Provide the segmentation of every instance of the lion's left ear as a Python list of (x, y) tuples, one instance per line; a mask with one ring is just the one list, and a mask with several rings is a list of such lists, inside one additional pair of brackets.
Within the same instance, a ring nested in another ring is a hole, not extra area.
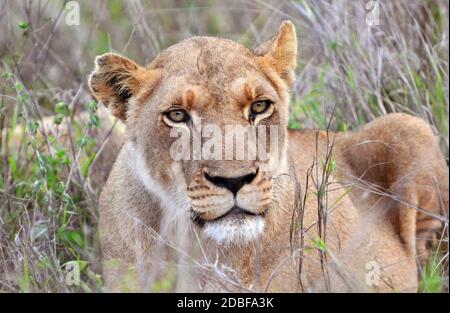
[(290, 86), (291, 86), (294, 80), (294, 71), (296, 66), (297, 54), (297, 38), (294, 24), (290, 21), (283, 21), (279, 28), (278, 33), (271, 39), (265, 42), (253, 50), (254, 54), (263, 58), (262, 61), (272, 67), (285, 82)]

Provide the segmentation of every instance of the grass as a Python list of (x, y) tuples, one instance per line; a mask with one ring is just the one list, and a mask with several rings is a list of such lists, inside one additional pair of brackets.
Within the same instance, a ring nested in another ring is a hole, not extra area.
[[(296, 82), (293, 88), (290, 127), (295, 128), (326, 128), (333, 111), (334, 115), (330, 130), (352, 130), (382, 115), (392, 112), (404, 112), (421, 117), (430, 123), (447, 158), (449, 154), (449, 92), (448, 1), (380, 1), (380, 26), (369, 27), (365, 22), (366, 11), (360, 1), (315, 1), (309, 0), (287, 1), (186, 1), (179, 7), (179, 1), (124, 2), (115, 0), (94, 2), (80, 1), (80, 26), (69, 26), (64, 21), (64, 8), (56, 1), (24, 2), (0, 1), (0, 24), (2, 28), (0, 41), (0, 290), (10, 292), (72, 292), (77, 291), (96, 292), (102, 290), (97, 222), (97, 202), (101, 184), (97, 184), (91, 168), (97, 159), (103, 143), (96, 134), (102, 126), (96, 103), (91, 101), (85, 80), (92, 68), (95, 55), (113, 50), (122, 53), (143, 64), (148, 62), (162, 49), (189, 36), (203, 34), (227, 37), (252, 46), (270, 37), (283, 19), (290, 19), (295, 23), (299, 37), (299, 63)], [(448, 287), (447, 256), (432, 259), (423, 271), (420, 290), (424, 292), (440, 292)], [(81, 274), (81, 285), (68, 285), (65, 280), (67, 267), (75, 263)], [(159, 282), (154, 290), (166, 290), (173, 286), (173, 276)], [(88, 114), (86, 119), (78, 118), (80, 111)], [(322, 238), (313, 244), (322, 247)]]
[(419, 291), (425, 293), (438, 293), (443, 291), (443, 286), (447, 286), (448, 290), (448, 282), (446, 282), (444, 267), (440, 263), (442, 259), (442, 256), (434, 255), (436, 256), (431, 257), (427, 264), (422, 270), (421, 280), (419, 286)]

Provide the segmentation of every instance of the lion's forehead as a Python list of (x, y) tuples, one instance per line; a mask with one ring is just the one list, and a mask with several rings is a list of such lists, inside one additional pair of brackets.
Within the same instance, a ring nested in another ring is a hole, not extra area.
[(197, 80), (218, 81), (222, 83), (229, 83), (232, 78), (237, 76), (241, 76), (251, 71), (258, 70), (255, 57), (248, 48), (238, 43), (226, 39), (210, 37), (193, 37), (172, 46), (161, 52), (149, 66), (151, 68), (163, 68), (167, 73), (182, 75), (190, 75), (192, 80)]
[[(160, 73), (157, 94), (153, 93), (153, 98), (158, 99), (160, 106), (172, 104), (183, 104), (184, 100), (192, 98), (188, 95), (195, 94), (195, 105), (201, 108), (221, 108), (233, 106), (237, 104), (248, 103), (251, 99), (242, 99), (249, 94), (254, 96), (263, 95), (277, 101), (278, 95), (278, 89), (273, 86), (273, 82), (267, 78), (266, 74), (259, 65), (258, 58), (246, 47), (230, 40), (212, 37), (193, 37), (172, 46), (162, 51), (149, 66), (149, 70), (157, 69)], [(140, 97), (139, 102), (144, 104), (150, 97), (151, 93), (147, 93), (147, 97), (143, 91), (144, 96)]]

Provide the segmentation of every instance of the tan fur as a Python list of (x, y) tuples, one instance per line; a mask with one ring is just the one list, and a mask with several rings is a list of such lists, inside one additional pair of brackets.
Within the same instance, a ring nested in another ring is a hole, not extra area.
[[(195, 290), (200, 285), (203, 290), (241, 290), (229, 280), (215, 285), (217, 269), (197, 266), (206, 259), (208, 264), (221, 264), (234, 270), (241, 288), (264, 291), (417, 291), (417, 255), (424, 263), (431, 248), (415, 237), (437, 238), (445, 219), (437, 219), (448, 207), (448, 169), (429, 126), (420, 119), (404, 114), (392, 114), (378, 119), (356, 132), (329, 134), (323, 131), (287, 131), (289, 90), (293, 80), (297, 51), (297, 42), (293, 23), (284, 22), (275, 37), (252, 51), (230, 40), (206, 37), (192, 37), (165, 50), (146, 68), (113, 53), (97, 57), (97, 66), (89, 81), (93, 97), (112, 107), (113, 114), (126, 121), (128, 138), (115, 163), (100, 198), (100, 227), (104, 273), (108, 290), (115, 291), (152, 290), (149, 281), (172, 274), (171, 266), (178, 262), (176, 290)], [(253, 242), (227, 245), (219, 245), (203, 237), (200, 228), (193, 223), (190, 213), (208, 223), (226, 212), (234, 204), (230, 192), (206, 180), (205, 172), (212, 176), (234, 177), (255, 173), (264, 160), (210, 161), (206, 160), (174, 161), (169, 152), (176, 139), (169, 136), (172, 127), (182, 127), (165, 123), (162, 113), (174, 105), (184, 107), (195, 120), (202, 117), (202, 126), (212, 122), (223, 128), (227, 125), (247, 125), (252, 123), (245, 115), (252, 102), (263, 96), (274, 101), (274, 111), (253, 123), (261, 125), (279, 125), (280, 149), (272, 154), (269, 162), (275, 162), (273, 171), (259, 171), (254, 179), (239, 190), (235, 199), (250, 212), (264, 215), (266, 226), (261, 237)], [(337, 168), (328, 179), (326, 203), (319, 204), (317, 187), (322, 181), (323, 163), (334, 137), (335, 141), (332, 156)], [(366, 282), (368, 265), (374, 262), (380, 266), (380, 283), (373, 285)], [(195, 284), (187, 283), (188, 268), (203, 269), (202, 273), (193, 272)], [(326, 229), (321, 228), (324, 207), (329, 210), (326, 214)], [(325, 241), (325, 252), (317, 243), (318, 237)]]

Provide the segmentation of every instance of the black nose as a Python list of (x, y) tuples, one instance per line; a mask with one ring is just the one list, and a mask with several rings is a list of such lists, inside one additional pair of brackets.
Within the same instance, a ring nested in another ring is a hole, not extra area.
[(235, 177), (231, 177), (211, 176), (205, 172), (204, 174), (206, 179), (215, 185), (221, 187), (225, 188), (232, 192), (235, 196), (239, 190), (246, 184), (247, 184), (251, 183), (256, 176), (258, 172), (258, 170), (257, 170), (253, 173), (251, 173), (243, 176)]

